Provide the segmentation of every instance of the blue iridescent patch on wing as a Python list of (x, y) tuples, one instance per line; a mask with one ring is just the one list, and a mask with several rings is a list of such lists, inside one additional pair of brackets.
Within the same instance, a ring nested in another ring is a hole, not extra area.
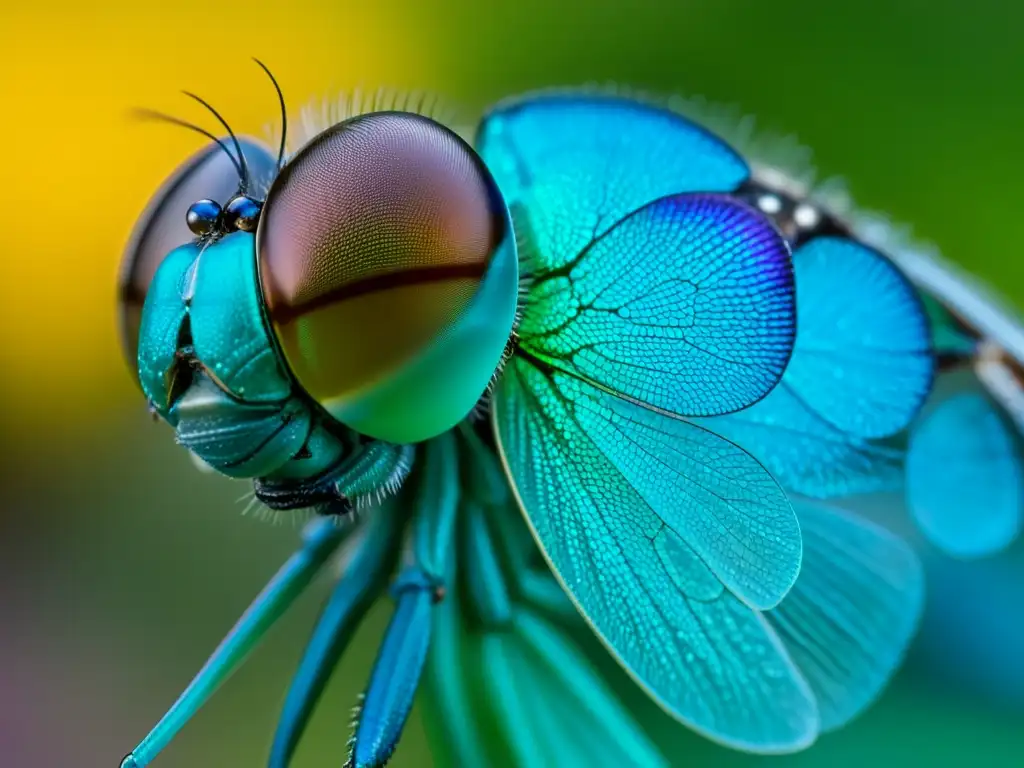
[(902, 483), (902, 451), (881, 439), (907, 428), (931, 390), (935, 368), (927, 314), (910, 283), (888, 259), (872, 249), (846, 238), (824, 237), (810, 241), (793, 253), (799, 326), (792, 357), (780, 383), (763, 401), (740, 413), (700, 422), (753, 452), (787, 489), (816, 498), (897, 490)]
[(555, 269), (577, 256), (586, 246), (634, 210), (666, 195), (688, 192), (731, 192), (750, 175), (746, 162), (722, 140), (669, 110), (614, 96), (548, 93), (501, 104), (485, 116), (476, 138), (476, 147), (494, 176), (507, 202), (525, 204), (542, 270)]
[(977, 557), (992, 554), (1008, 546), (1020, 532), (1022, 520), (1022, 470), (1019, 450), (1012, 433), (997, 408), (986, 396), (976, 393), (960, 393), (938, 404), (916, 427), (911, 436), (907, 460), (907, 500), (910, 511), (922, 531), (931, 542), (949, 554), (961, 557)]
[(875, 700), (898, 667), (917, 628), (923, 606), (924, 582), (922, 566), (912, 549), (899, 538), (847, 511), (804, 500), (794, 502), (804, 539), (804, 560), (797, 582), (780, 606), (765, 614), (815, 694), (820, 714), (822, 731), (840, 728), (867, 708)]
[[(761, 398), (777, 384), (789, 358), (795, 334), (792, 266), (785, 243), (760, 214), (722, 195), (693, 195), (664, 197), (633, 212), (557, 270), (539, 273), (526, 297), (518, 330), (522, 351), (574, 375), (591, 380), (639, 402), (677, 414), (700, 416), (738, 411)], [(532, 241), (532, 230), (524, 226), (524, 236)], [(524, 246), (527, 259), (535, 250)]]

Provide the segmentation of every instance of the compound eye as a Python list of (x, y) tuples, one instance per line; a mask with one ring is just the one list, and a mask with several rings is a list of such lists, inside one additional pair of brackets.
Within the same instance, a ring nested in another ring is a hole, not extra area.
[[(370, 436), (401, 443), (427, 439), (440, 425), (461, 420), (479, 398), (495, 368), (511, 328), (495, 306), (494, 331), (469, 342), (462, 328), (501, 245), (511, 239), (507, 211), (490, 174), (476, 153), (452, 131), (433, 121), (412, 113), (382, 112), (354, 117), (320, 134), (287, 164), (268, 193), (257, 233), (258, 263), (268, 317), (291, 372), (303, 389), (339, 421)], [(439, 377), (444, 366), (452, 386), (441, 400), (432, 395), (426, 380)], [(398, 419), (409, 407), (432, 410), (434, 418)], [(515, 301), (517, 285), (501, 287), (502, 305)], [(475, 394), (463, 397), (452, 394), (466, 380)], [(460, 353), (437, 351), (454, 341)]]
[[(211, 144), (182, 163), (150, 200), (134, 227), (122, 259), (118, 290), (122, 350), (133, 373), (137, 370), (138, 337), (142, 310), (148, 290), (158, 267), (172, 250), (193, 240), (203, 229), (203, 223), (221, 203), (229, 200), (238, 189), (238, 174), (230, 158), (215, 144)], [(276, 170), (276, 157), (266, 148), (252, 140), (242, 140), (243, 150), (253, 178), (268, 180)]]

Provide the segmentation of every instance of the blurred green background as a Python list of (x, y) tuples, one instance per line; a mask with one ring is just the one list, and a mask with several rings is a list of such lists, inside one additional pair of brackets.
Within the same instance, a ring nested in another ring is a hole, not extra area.
[[(239, 515), (246, 485), (197, 473), (165, 427), (152, 424), (119, 356), (113, 289), (121, 248), (149, 193), (198, 143), (189, 133), (128, 121), (128, 108), (144, 105), (191, 117), (198, 115), (175, 91), (190, 87), (213, 101), (241, 131), (259, 134), (277, 116), (273, 93), (248, 57), (257, 54), (274, 70), (293, 106), (357, 85), (430, 89), (476, 110), (505, 95), (533, 87), (611, 81), (736, 104), (767, 128), (796, 134), (814, 149), (821, 170), (846, 175), (857, 201), (895, 216), (1024, 305), (1024, 267), (1019, 238), (1024, 102), (1024, 58), (1019, 51), (1024, 6), (996, 0), (870, 0), (858, 2), (711, 0), (430, 3), (276, 2), (74, 3), (6, 3), (0, 13), (0, 145), (5, 149), (0, 196), (2, 230), (0, 425), (5, 449), (0, 470), (0, 766), (112, 768), (156, 720), (295, 543), (298, 530)], [(753, 758), (727, 752), (678, 729), (676, 761), (692, 766), (1024, 765), (1024, 557), (1019, 546), (993, 563), (957, 565), (931, 559), (931, 603), (921, 642), (887, 696), (865, 717), (796, 758)], [(261, 766), (281, 699), (323, 590), (306, 599), (161, 759), (158, 766)], [(386, 611), (377, 613), (338, 672), (295, 765), (341, 765), (352, 705), (366, 677)], [(431, 766), (418, 716), (413, 718), (394, 765)]]

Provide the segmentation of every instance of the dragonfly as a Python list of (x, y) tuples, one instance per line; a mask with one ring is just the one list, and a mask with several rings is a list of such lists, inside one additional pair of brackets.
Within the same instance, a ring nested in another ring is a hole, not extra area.
[[(312, 510), (301, 547), (266, 586), (167, 714), (121, 764), (128, 768), (148, 765), (236, 668), (321, 569), (340, 558), (342, 574), (320, 615), (283, 707), (268, 764), (287, 766), (331, 672), (369, 606), (387, 592), (395, 605), (357, 716), (348, 765), (383, 766), (394, 752), (424, 673), (458, 764), (491, 764), (475, 716), (491, 713), (516, 765), (598, 753), (601, 728), (620, 739), (602, 755), (661, 765), (660, 756), (572, 639), (579, 628), (668, 714), (711, 739), (750, 752), (793, 752), (856, 716), (882, 691), (914, 633), (924, 593), (919, 562), (902, 540), (822, 500), (888, 481), (884, 439), (912, 421), (931, 387), (935, 367), (925, 310), (893, 263), (824, 214), (813, 220), (782, 189), (770, 188), (732, 146), (666, 104), (613, 92), (532, 93), (491, 107), (468, 142), (422, 102), (402, 100), (351, 110), (287, 152), (287, 109), (272, 75), (283, 118), (278, 152), (234, 132), (214, 107), (192, 93), (228, 133), (226, 139), (172, 116), (149, 114), (202, 133), (210, 142), (163, 185), (140, 218), (124, 256), (119, 292), (124, 350), (151, 411), (202, 464), (229, 477), (252, 479), (255, 498), (271, 510)], [(528, 705), (530, 689), (564, 705), (555, 717)]]

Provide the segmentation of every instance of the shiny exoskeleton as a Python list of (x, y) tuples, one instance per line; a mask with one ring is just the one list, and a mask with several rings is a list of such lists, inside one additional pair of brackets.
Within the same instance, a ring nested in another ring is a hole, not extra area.
[(156, 195), (136, 227), (125, 257), (120, 288), (124, 350), (154, 413), (175, 428), (178, 441), (204, 462), (228, 476), (254, 478), (257, 498), (273, 509), (311, 508), (336, 513), (395, 491), (410, 468), (415, 443), (447, 431), (471, 412), (491, 381), (510, 336), (517, 302), (518, 272), (508, 213), (487, 168), (458, 135), (434, 120), (413, 113), (381, 112), (349, 118), (322, 132), (279, 167), (268, 149), (253, 140), (231, 141), (243, 154), (240, 163), (224, 145), (213, 144), (186, 162)]

